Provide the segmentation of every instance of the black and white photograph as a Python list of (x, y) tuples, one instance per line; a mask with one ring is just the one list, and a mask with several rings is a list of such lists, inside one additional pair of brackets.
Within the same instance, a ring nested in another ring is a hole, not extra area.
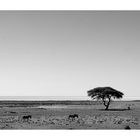
[(140, 90), (139, 86), (140, 80), (140, 11), (131, 11), (75, 10), (1, 10), (0, 13), (0, 130), (87, 130), (140, 130)]

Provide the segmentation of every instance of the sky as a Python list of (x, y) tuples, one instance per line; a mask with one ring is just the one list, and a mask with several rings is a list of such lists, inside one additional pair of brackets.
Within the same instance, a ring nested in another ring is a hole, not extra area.
[(124, 99), (140, 99), (140, 87), (139, 89), (140, 78), (140, 11), (0, 11), (0, 96), (8, 98), (24, 97), (28, 98), (43, 98), (47, 100), (48, 96), (57, 99), (63, 97), (66, 99), (90, 99), (87, 95), (87, 91), (96, 87), (110, 86), (124, 93)]

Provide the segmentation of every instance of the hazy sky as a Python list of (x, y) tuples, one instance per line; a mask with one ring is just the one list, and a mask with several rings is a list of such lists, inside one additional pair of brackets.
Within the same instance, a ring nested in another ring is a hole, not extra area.
[(140, 80), (140, 12), (115, 12), (99, 11), (101, 12), (93, 11), (40, 11), (0, 11), (0, 96), (64, 96), (69, 98), (69, 96), (80, 96), (87, 99), (87, 90), (100, 86), (111, 86), (125, 93), (124, 99), (140, 99), (140, 87), (139, 89)]

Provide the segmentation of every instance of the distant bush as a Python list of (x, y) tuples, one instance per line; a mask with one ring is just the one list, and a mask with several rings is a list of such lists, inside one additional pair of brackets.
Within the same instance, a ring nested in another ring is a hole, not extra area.
[(129, 125), (127, 125), (127, 127), (126, 125), (124, 129), (130, 130), (131, 129)]

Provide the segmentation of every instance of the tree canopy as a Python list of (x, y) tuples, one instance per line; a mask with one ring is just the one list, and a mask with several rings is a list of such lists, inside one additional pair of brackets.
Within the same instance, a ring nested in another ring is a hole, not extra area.
[(112, 98), (116, 99), (115, 98), (119, 99), (123, 97), (124, 94), (121, 92), (117, 90), (112, 88), (113, 87), (97, 87), (93, 89), (92, 89), (88, 91), (87, 90), (88, 96), (89, 96), (93, 99), (100, 100), (102, 100), (106, 108), (107, 111), (109, 106), (110, 105), (111, 99)]

